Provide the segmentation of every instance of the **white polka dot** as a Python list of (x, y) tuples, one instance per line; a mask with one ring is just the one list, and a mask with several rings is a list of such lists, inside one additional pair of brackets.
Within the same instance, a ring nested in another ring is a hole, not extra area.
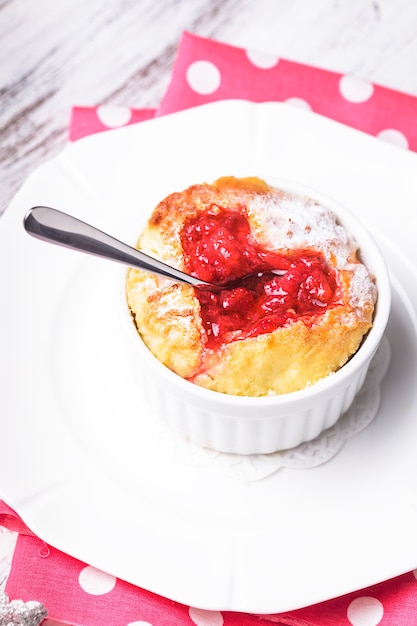
[(270, 69), (276, 66), (279, 62), (279, 58), (274, 55), (252, 50), (246, 50), (246, 55), (249, 61), (255, 66), (261, 69)]
[(370, 99), (373, 94), (374, 90), (373, 84), (357, 77), (345, 75), (340, 79), (339, 86), (340, 91), (343, 97), (347, 100), (354, 103), (361, 103)]
[(377, 626), (380, 622), (384, 613), (383, 607), (380, 601), (372, 597), (364, 596), (357, 598), (350, 603), (347, 610), (347, 617), (352, 626)]
[(91, 566), (87, 566), (79, 573), (79, 583), (81, 588), (87, 593), (93, 595), (102, 595), (111, 591), (114, 587), (116, 583), (116, 578), (113, 576), (105, 573)]
[(221, 612), (198, 609), (190, 607), (189, 611), (189, 615), (193, 623), (197, 626), (223, 626), (224, 622)]
[(221, 75), (219, 69), (212, 62), (206, 61), (196, 61), (189, 66), (186, 73), (186, 79), (191, 89), (200, 94), (205, 95), (213, 93), (217, 90), (221, 82)]
[(413, 569), (413, 574), (417, 581), (417, 569), (415, 569), (414, 571)]
[(148, 622), (142, 621), (134, 621), (136, 622), (131, 622), (126, 626), (152, 626), (152, 624)]
[(130, 121), (132, 114), (131, 110), (127, 107), (116, 106), (110, 105), (101, 105), (97, 107), (97, 115), (100, 121), (106, 126), (111, 128), (120, 127), (126, 125)]
[(293, 98), (288, 98), (285, 102), (291, 105), (304, 110), (312, 110), (312, 108), (309, 103), (305, 100), (301, 98), (295, 97), (291, 97)]
[(385, 129), (380, 131), (377, 136), (384, 141), (402, 148), (408, 149), (408, 141), (404, 134), (399, 131), (395, 129)]

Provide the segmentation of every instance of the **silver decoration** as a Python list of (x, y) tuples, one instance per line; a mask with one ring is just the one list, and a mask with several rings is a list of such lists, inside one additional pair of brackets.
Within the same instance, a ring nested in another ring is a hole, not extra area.
[(21, 600), (15, 600), (9, 601), (8, 595), (0, 593), (0, 626), (38, 626), (47, 617), (47, 612), (43, 605), (36, 601), (29, 601), (25, 603)]

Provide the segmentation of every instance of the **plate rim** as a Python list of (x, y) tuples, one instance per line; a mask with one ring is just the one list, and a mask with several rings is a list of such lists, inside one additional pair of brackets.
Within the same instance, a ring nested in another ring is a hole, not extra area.
[[(33, 173), (19, 191), (4, 215), (2, 217), (0, 221), (0, 240), (4, 237), (3, 233), (10, 227), (16, 228), (18, 213), (22, 213), (21, 202), (28, 192), (31, 192), (31, 186), (36, 185), (39, 178), (48, 177), (49, 171), (52, 167), (52, 172), (56, 166), (56, 163), (62, 161), (62, 154), (65, 160), (68, 158), (72, 159), (74, 154), (76, 155), (81, 150), (85, 149), (80, 146), (75, 150), (70, 146), (64, 149), (62, 153), (40, 168)], [(257, 610), (262, 607), (249, 606), (242, 602), (239, 591), (238, 596), (232, 596), (232, 604), (224, 608), (217, 606), (212, 599), (208, 602), (199, 599), (197, 605), (202, 608), (216, 608), (219, 610), (233, 610), (249, 612), (265, 613), (275, 612), (292, 609), (288, 607), (279, 606), (274, 602), (263, 610)], [(38, 535), (47, 541), (47, 538), (37, 522), (32, 523), (30, 513), (30, 507), (33, 503), (31, 502), (32, 498), (30, 496), (24, 501), (20, 502), (14, 501), (12, 496), (9, 498), (7, 492), (4, 496), (5, 501), (11, 506), (15, 505), (18, 514), (22, 514), (23, 519), (30, 521), (31, 528), (35, 528)], [(220, 106), (216, 102), (216, 106), (210, 105), (203, 105), (199, 111), (193, 111), (192, 115), (194, 119), (203, 118), (208, 115), (211, 116), (215, 110), (214, 115), (224, 115), (227, 108), (229, 113), (235, 108), (228, 103), (226, 106)], [(91, 471), (94, 476), (94, 469), (92, 469), (89, 459), (82, 467), (78, 468), (77, 472), (71, 476), (71, 472), (75, 470), (71, 465), (71, 471), (62, 478), (71, 490), (74, 487), (77, 480), (82, 480), (82, 471), (87, 470)], [(87, 147), (87, 152), (93, 146), (111, 143), (110, 133), (103, 134), (103, 136), (90, 142), (88, 137), (83, 140), (83, 145)], [(253, 110), (261, 110), (262, 105), (255, 105), (251, 103), (245, 103), (243, 108), (239, 105), (240, 111), (245, 111), (244, 115), (251, 115)], [(59, 489), (59, 480), (56, 478), (54, 485), (51, 485), (51, 492), (46, 495), (45, 503), (53, 496), (57, 494), (56, 490)], [(178, 114), (173, 114), (167, 120), (163, 122), (164, 126), (171, 124), (177, 115), (183, 116), (183, 120), (188, 118), (186, 111)], [(132, 132), (141, 134), (140, 130), (131, 131), (129, 127), (128, 129), (118, 129), (114, 132), (120, 133), (122, 131), (121, 139), (125, 136), (130, 136)], [(263, 107), (263, 110), (277, 111), (282, 109), (278, 103), (278, 107)], [(157, 120), (151, 120), (142, 124), (154, 124), (154, 127), (158, 128), (158, 124)], [(184, 598), (177, 601), (196, 606)], [(329, 598), (324, 597), (316, 599), (319, 601)], [(300, 608), (305, 605), (304, 602), (301, 606), (291, 607), (294, 608)], [(308, 603), (311, 603), (312, 596), (310, 594)], [(400, 252), (396, 250), (394, 254), (398, 254), (400, 259)], [(413, 304), (414, 314), (416, 311), (415, 304)], [(159, 593), (157, 589), (153, 589), (154, 593)], [(333, 121), (330, 126), (333, 128), (335, 123)], [(0, 493), (2, 489), (2, 485), (0, 483)], [(388, 245), (388, 242), (384, 242), (384, 245)], [(72, 553), (72, 556), (80, 557)], [(68, 263), (73, 264), (71, 259)], [(75, 445), (73, 451), (78, 447)], [(66, 550), (69, 555), (71, 551)], [(403, 573), (401, 570), (396, 573)], [(402, 499), (404, 494), (400, 494)], [(272, 608), (274, 604), (277, 608)], [(3, 222), (5, 226), (2, 229)], [(401, 252), (401, 258), (404, 256)], [(96, 562), (101, 560), (97, 558)], [(75, 483), (71, 482), (75, 479)], [(108, 570), (108, 566), (104, 569)], [(235, 582), (235, 586), (239, 584)], [(306, 114), (311, 116), (311, 113)], [(36, 511), (39, 515), (39, 510)], [(233, 592), (236, 593), (236, 588)], [(358, 131), (354, 131), (356, 134)]]

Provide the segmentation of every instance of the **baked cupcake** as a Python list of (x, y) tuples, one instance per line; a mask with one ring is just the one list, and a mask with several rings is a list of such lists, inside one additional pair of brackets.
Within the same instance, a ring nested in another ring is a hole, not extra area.
[(203, 280), (224, 286), (220, 291), (203, 290), (169, 281), (136, 269), (129, 269), (126, 282), (127, 301), (139, 334), (148, 348), (161, 363), (186, 380), (211, 390), (231, 395), (258, 397), (285, 394), (306, 388), (337, 371), (355, 354), (372, 325), (377, 295), (375, 282), (362, 259), (355, 240), (330, 209), (310, 197), (276, 188), (257, 178), (223, 177), (211, 184), (197, 184), (163, 199), (154, 210), (136, 246), (142, 251)]

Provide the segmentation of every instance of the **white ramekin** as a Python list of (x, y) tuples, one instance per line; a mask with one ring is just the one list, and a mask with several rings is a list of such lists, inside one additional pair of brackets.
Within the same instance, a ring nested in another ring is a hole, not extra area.
[(143, 373), (147, 379), (145, 387), (151, 408), (179, 434), (199, 445), (223, 452), (242, 454), (264, 454), (293, 447), (316, 437), (324, 430), (332, 426), (349, 407), (363, 384), (371, 361), (382, 339), (390, 314), (391, 294), (389, 275), (384, 259), (374, 239), (358, 219), (336, 201), (306, 187), (285, 181), (268, 181), (269, 184), (282, 189), (309, 196), (332, 210), (342, 225), (355, 237), (360, 249), (361, 258), (375, 278), (378, 291), (378, 299), (372, 327), (356, 354), (337, 372), (302, 390), (281, 395), (256, 398), (228, 395), (203, 388), (183, 379), (159, 362), (140, 339), (135, 330), (140, 358), (144, 360)]

